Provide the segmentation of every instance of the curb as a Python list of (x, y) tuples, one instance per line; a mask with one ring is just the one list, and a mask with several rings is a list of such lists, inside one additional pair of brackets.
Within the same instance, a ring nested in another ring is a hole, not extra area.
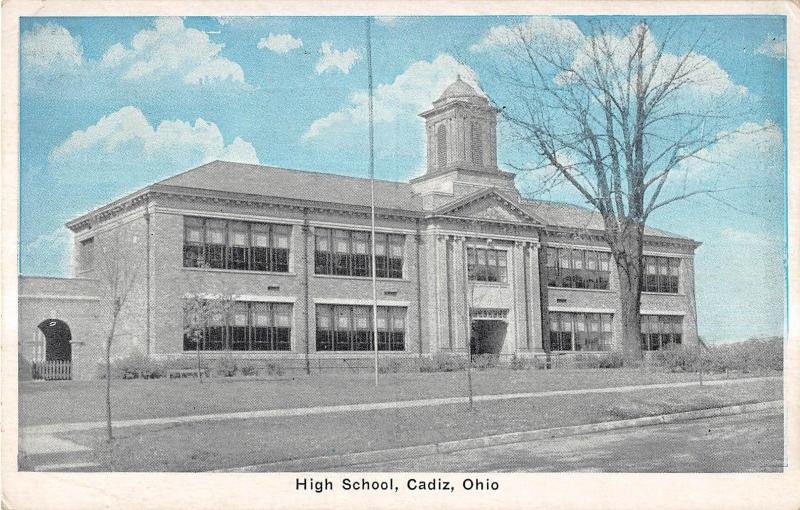
[(350, 465), (366, 464), (399, 460), (514, 443), (594, 433), (620, 429), (681, 422), (707, 418), (726, 416), (783, 408), (783, 400), (772, 401), (745, 404), (612, 421), (518, 432), (391, 449), (351, 453), (337, 455), (295, 459), (210, 471), (217, 473), (236, 473), (286, 471), (318, 471)]

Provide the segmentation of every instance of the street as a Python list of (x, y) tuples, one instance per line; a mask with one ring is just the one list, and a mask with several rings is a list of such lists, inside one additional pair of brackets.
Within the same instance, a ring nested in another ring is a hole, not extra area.
[(780, 472), (783, 468), (783, 417), (781, 413), (761, 412), (656, 426), (626, 429), (601, 433), (519, 443), (383, 463), (345, 466), (337, 471), (480, 472), (553, 472), (576, 471), (599, 472)]

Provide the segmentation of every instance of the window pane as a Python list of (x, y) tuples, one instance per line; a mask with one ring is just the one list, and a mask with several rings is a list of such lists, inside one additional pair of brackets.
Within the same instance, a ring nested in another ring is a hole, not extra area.
[(291, 227), (281, 225), (277, 225), (273, 227), (273, 246), (277, 248), (285, 249), (289, 249), (289, 240), (291, 232)]

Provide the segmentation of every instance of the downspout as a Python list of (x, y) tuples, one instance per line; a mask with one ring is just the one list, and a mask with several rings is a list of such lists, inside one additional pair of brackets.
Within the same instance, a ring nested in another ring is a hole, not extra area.
[(416, 248), (415, 252), (416, 266), (416, 273), (417, 283), (416, 287), (417, 309), (417, 330), (419, 351), (418, 356), (420, 359), (423, 355), (422, 332), (422, 312), (421, 269), (420, 243), (421, 244), (420, 222), (418, 218), (416, 221), (416, 231), (415, 238)]
[(145, 356), (149, 360), (151, 348), (151, 273), (150, 269), (151, 247), (151, 217), (149, 209), (149, 199), (144, 216), (146, 223), (146, 302), (146, 349)]
[(311, 332), (310, 325), (309, 302), (309, 258), (308, 254), (309, 250), (308, 244), (310, 228), (308, 222), (308, 208), (303, 209), (304, 220), (302, 229), (303, 233), (303, 243), (304, 277), (303, 287), (304, 293), (305, 338), (305, 366), (306, 374), (310, 376), (310, 340)]

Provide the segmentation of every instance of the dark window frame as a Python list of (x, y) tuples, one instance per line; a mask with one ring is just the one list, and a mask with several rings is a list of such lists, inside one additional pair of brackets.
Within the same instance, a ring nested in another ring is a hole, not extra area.
[(680, 281), (681, 259), (676, 257), (645, 255), (642, 258), (642, 292), (677, 294), (680, 288)]
[[(613, 349), (613, 314), (609, 313), (549, 311), (548, 316), (550, 327), (549, 346), (551, 351), (596, 352), (607, 352)], [(591, 346), (596, 348), (586, 348)]]
[[(374, 351), (373, 336), (372, 307), (367, 305), (344, 305), (316, 304), (316, 352), (349, 352)], [(405, 352), (405, 336), (407, 308), (396, 306), (378, 306), (377, 312), (378, 318), (378, 351)]]
[[(372, 276), (371, 238), (369, 232), (356, 230), (336, 229), (324, 227), (316, 227), (314, 237), (314, 274), (319, 275), (350, 277), (368, 277)], [(405, 250), (406, 235), (402, 234), (386, 233), (376, 233), (375, 240), (376, 278), (402, 279), (404, 274)], [(355, 250), (356, 243), (365, 243), (365, 253), (360, 253)], [(337, 242), (344, 243), (346, 251), (338, 251)]]
[(467, 273), (469, 281), (478, 282), (501, 283), (508, 283), (508, 250), (475, 246), (467, 246)]
[(548, 287), (557, 288), (570, 288), (594, 290), (609, 290), (610, 278), (611, 255), (609, 252), (584, 248), (564, 247), (557, 247), (551, 246), (547, 248), (544, 276), (547, 280)]
[[(205, 351), (258, 352), (291, 352), (292, 303), (276, 302), (260, 302), (236, 301), (227, 317), (220, 317), (206, 325), (200, 337), (200, 350)], [(184, 333), (183, 352), (197, 351), (197, 346), (195, 340)], [(256, 320), (256, 313), (259, 309), (268, 315), (268, 326), (259, 325)], [(245, 314), (245, 325), (236, 324), (236, 315)], [(284, 321), (288, 324), (278, 324)]]
[(683, 315), (664, 315), (642, 314), (640, 317), (640, 325), (642, 350), (649, 351), (660, 350), (671, 345), (683, 345)]
[[(183, 268), (225, 269), (245, 271), (289, 273), (292, 230), (291, 225), (202, 217), (184, 216), (183, 256)], [(222, 233), (221, 242), (211, 242), (214, 230)], [(245, 243), (236, 242), (236, 234), (244, 234)], [(194, 239), (191, 233), (199, 233), (199, 241)], [(266, 245), (255, 240), (265, 237)]]

